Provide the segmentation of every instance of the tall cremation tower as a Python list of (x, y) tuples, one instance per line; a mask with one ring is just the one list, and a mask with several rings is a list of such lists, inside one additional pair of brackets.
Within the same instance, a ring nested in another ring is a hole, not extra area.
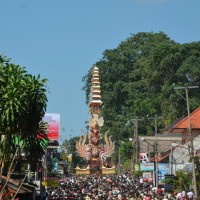
[[(79, 154), (86, 162), (87, 167), (85, 168), (76, 167), (76, 173), (79, 174), (88, 174), (95, 173), (99, 172), (105, 174), (114, 174), (115, 172), (115, 168), (112, 163), (107, 161), (113, 152), (115, 146), (111, 139), (111, 136), (108, 137), (108, 130), (105, 134), (101, 134), (101, 127), (103, 126), (104, 122), (103, 117), (100, 116), (100, 109), (102, 104), (101, 97), (101, 93), (99, 75), (99, 69), (95, 66), (92, 71), (92, 83), (90, 101), (89, 105), (91, 117), (88, 121), (89, 130), (89, 134), (84, 133), (84, 136), (80, 138), (78, 142), (76, 143), (76, 147), (77, 151)], [(88, 137), (88, 144), (85, 144), (87, 140)]]

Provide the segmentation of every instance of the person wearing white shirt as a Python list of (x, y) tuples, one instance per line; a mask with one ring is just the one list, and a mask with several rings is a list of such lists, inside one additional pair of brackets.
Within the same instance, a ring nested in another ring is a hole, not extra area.
[(188, 199), (192, 200), (193, 198), (193, 193), (190, 191), (187, 193)]
[(180, 200), (181, 198), (182, 200), (182, 193), (180, 192), (176, 195), (176, 199)]

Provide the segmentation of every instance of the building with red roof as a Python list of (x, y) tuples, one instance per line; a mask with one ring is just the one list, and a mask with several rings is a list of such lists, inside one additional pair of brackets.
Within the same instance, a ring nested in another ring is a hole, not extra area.
[[(179, 121), (173, 125), (169, 131), (171, 133), (181, 133), (182, 135), (182, 142), (183, 144), (191, 140), (189, 131), (189, 123), (188, 116), (186, 116)], [(192, 137), (194, 137), (194, 138), (200, 135), (200, 107), (197, 108), (197, 109), (193, 111), (190, 115), (191, 129), (192, 133)]]

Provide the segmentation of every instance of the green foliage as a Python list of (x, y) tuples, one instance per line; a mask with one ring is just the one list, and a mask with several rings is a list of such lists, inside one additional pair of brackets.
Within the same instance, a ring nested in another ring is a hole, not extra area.
[[(131, 136), (133, 131), (133, 126), (125, 126), (129, 120), (138, 116), (139, 118), (147, 116), (160, 116), (164, 117), (158, 121), (158, 131), (168, 126), (175, 120), (183, 116), (187, 115), (186, 104), (185, 100), (175, 93), (173, 85), (181, 86), (188, 85), (200, 85), (200, 74), (198, 73), (200, 66), (200, 42), (195, 42), (188, 44), (180, 44), (170, 39), (167, 35), (162, 32), (158, 33), (141, 32), (130, 37), (120, 43), (117, 48), (104, 50), (102, 59), (96, 62), (96, 66), (100, 69), (101, 93), (103, 104), (101, 111), (105, 123), (102, 129), (103, 134), (108, 129), (114, 140), (118, 141)], [(200, 103), (200, 89), (190, 90), (190, 107), (192, 111), (198, 107)], [(83, 78), (85, 84), (82, 90), (85, 90), (87, 102), (88, 103), (90, 94), (91, 84), (91, 68)], [(145, 122), (139, 123), (139, 134), (151, 134), (155, 131), (151, 123)], [(184, 91), (180, 91), (181, 95), (185, 96)]]
[[(26, 153), (29, 164), (34, 163), (44, 155), (47, 144), (46, 142), (47, 138), (46, 132), (47, 126), (42, 120), (46, 110), (47, 103), (47, 99), (46, 92), (47, 92), (46, 85), (47, 79), (41, 79), (39, 75), (35, 76), (28, 74), (24, 67), (11, 63), (10, 60), (5, 57), (0, 55), (0, 122), (0, 131), (3, 136), (0, 143), (1, 155), (1, 160), (8, 161), (11, 159), (16, 149), (16, 144), (15, 140), (18, 136), (18, 140), (22, 141), (23, 145), (19, 145), (18, 147), (23, 149)], [(19, 157), (21, 151), (19, 149)]]
[(182, 190), (186, 191), (189, 190), (190, 186), (192, 183), (192, 175), (190, 171), (190, 173), (186, 173), (182, 171), (177, 171), (176, 174), (176, 176), (174, 180), (174, 186), (177, 191), (184, 191)]
[(70, 165), (71, 168), (73, 168), (72, 170), (77, 167), (77, 165), (81, 166), (85, 164), (83, 159), (80, 157), (76, 151), (76, 141), (80, 140), (79, 139), (79, 137), (73, 137), (68, 140), (64, 140), (62, 144), (60, 145), (66, 148), (67, 150), (67, 154), (64, 153), (64, 150), (62, 150), (62, 156), (65, 161), (66, 159), (67, 161), (68, 155), (72, 154), (72, 163)]
[(120, 144), (119, 152), (120, 154), (122, 164), (125, 160), (132, 159), (134, 151), (133, 152), (133, 147), (132, 142), (128, 141), (124, 142), (125, 141), (121, 141)]
[(171, 178), (166, 178), (162, 181), (166, 184), (172, 184), (173, 185), (174, 184), (174, 180)]
[(142, 176), (142, 171), (134, 171), (133, 174), (134, 177), (138, 177)]
[(131, 170), (131, 160), (129, 159), (125, 160), (123, 163), (123, 167), (121, 167), (121, 172), (123, 172), (121, 173), (126, 172)]

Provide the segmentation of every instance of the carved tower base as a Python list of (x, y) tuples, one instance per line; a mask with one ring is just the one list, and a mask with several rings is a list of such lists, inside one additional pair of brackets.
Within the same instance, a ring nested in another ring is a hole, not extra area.
[(101, 173), (99, 174), (109, 175), (116, 174), (116, 171), (115, 166), (114, 166), (110, 168), (102, 167), (100, 171), (98, 170), (94, 170), (90, 169), (90, 167), (88, 164), (87, 168), (81, 168), (78, 166), (75, 168), (76, 172), (76, 174), (77, 176), (82, 175), (87, 175), (96, 174)]

